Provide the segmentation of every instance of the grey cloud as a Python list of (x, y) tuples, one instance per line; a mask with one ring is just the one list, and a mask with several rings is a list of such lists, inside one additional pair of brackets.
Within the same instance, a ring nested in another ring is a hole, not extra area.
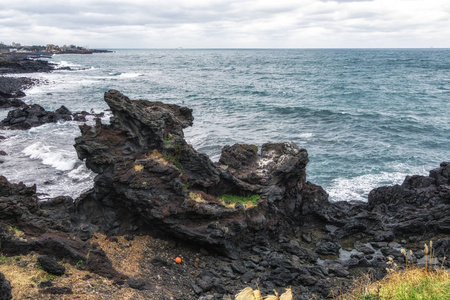
[(358, 2), (371, 2), (375, 0), (320, 0), (318, 1), (325, 2), (337, 2), (341, 3)]
[[(91, 44), (108, 39), (108, 43), (144, 46), (145, 40), (160, 39), (158, 44), (175, 43), (181, 38), (189, 45), (201, 45), (202, 41), (212, 41), (224, 45), (237, 46), (235, 41), (242, 41), (241, 45), (270, 46), (270, 42), (285, 40), (294, 42), (306, 31), (311, 33), (311, 42), (322, 39), (326, 42), (325, 34), (333, 32), (337, 41), (340, 37), (344, 45), (349, 36), (359, 36), (363, 34), (374, 33), (379, 34), (397, 32), (409, 32), (408, 34), (420, 34), (421, 28), (425, 23), (431, 30), (448, 32), (446, 28), (450, 28), (448, 14), (434, 16), (433, 22), (408, 14), (402, 18), (398, 18), (396, 10), (378, 6), (376, 1), (346, 0), (327, 1), (323, 0), (304, 0), (299, 2), (280, 0), (276, 2), (267, 0), (244, 0), (184, 1), (180, 0), (152, 1), (135, 0), (123, 1), (91, 0), (65, 1), (47, 0), (42, 2), (30, 1), (15, 1), (6, 5), (0, 3), (0, 25), (6, 36), (31, 36), (30, 32), (45, 39), (46, 35), (35, 30), (37, 25), (52, 29), (53, 38), (60, 35), (62, 39), (86, 39), (85, 44)], [(105, 39), (98, 38), (106, 35)], [(391, 1), (398, 4), (398, 0)]]
[[(82, 26), (99, 25), (112, 25), (115, 21), (117, 25), (132, 24), (140, 25), (149, 24), (158, 24), (165, 23), (169, 24), (194, 23), (201, 23), (221, 21), (251, 21), (291, 11), (296, 6), (292, 5), (286, 5), (278, 7), (258, 7), (252, 4), (252, 1), (244, 2), (238, 2), (228, 1), (220, 2), (212, 1), (207, 5), (198, 7), (180, 3), (173, 4), (166, 2), (154, 4), (151, 2), (144, 3), (140, 2), (119, 2), (113, 3), (106, 1), (95, 1), (92, 3), (81, 2), (75, 6), (70, 4), (70, 2), (64, 2), (48, 0), (41, 3), (31, 3), (29, 6), (19, 2), (9, 6), (13, 10), (15, 15), (31, 15), (39, 20), (39, 22), (49, 23), (53, 22), (59, 25), (66, 24), (68, 26), (70, 21), (75, 21), (74, 25)], [(45, 18), (49, 18), (46, 22)]]

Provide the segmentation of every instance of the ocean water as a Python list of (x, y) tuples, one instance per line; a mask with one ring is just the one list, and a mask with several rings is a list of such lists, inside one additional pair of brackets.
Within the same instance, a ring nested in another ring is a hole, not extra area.
[[(25, 102), (39, 104), (52, 111), (64, 105), (74, 112), (83, 110), (99, 112), (107, 110), (102, 94), (109, 89), (116, 89), (133, 99), (146, 99), (188, 106), (194, 110), (194, 126), (185, 131), (187, 141), (199, 151), (207, 154), (217, 162), (222, 146), (237, 143), (251, 143), (260, 146), (266, 142), (292, 141), (308, 150), (310, 161), (307, 168), (307, 180), (322, 186), (334, 201), (367, 200), (368, 193), (375, 187), (401, 183), (406, 175), (416, 174), (425, 175), (441, 162), (450, 160), (450, 49), (387, 49), (233, 50), (117, 50), (113, 53), (86, 55), (56, 55), (49, 60), (62, 66), (70, 66), (73, 70), (61, 70), (46, 74), (31, 74), (19, 75), (41, 79), (42, 84), (26, 91)], [(77, 157), (73, 147), (74, 138), (80, 134), (77, 121), (45, 125), (26, 131), (0, 130), (0, 134), (8, 137), (0, 146), (9, 155), (1, 158), (0, 173), (14, 182), (36, 183), (42, 198), (64, 194), (75, 197), (92, 186), (93, 175)], [(6, 117), (7, 110), (0, 110), (0, 118)]]

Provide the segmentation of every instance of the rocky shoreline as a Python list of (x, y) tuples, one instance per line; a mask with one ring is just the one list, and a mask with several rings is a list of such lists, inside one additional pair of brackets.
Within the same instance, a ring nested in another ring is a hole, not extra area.
[(25, 103), (19, 99), (25, 96), (24, 90), (29, 88), (36, 84), (36, 80), (30, 78), (24, 77), (8, 77), (0, 76), (0, 108), (23, 107), (25, 106)]
[[(10, 77), (0, 76), (0, 108), (9, 108), (13, 107), (17, 108), (27, 106), (20, 98), (27, 96), (23, 91), (30, 88), (34, 85), (38, 83), (38, 80), (25, 77)], [(43, 72), (49, 72), (55, 69), (55, 66), (47, 61), (36, 59), (30, 59), (26, 56), (16, 54), (12, 53), (13, 54), (4, 54), (0, 55), (0, 75), (13, 74)]]
[(46, 72), (50, 72), (55, 69), (55, 65), (45, 60), (35, 59), (31, 59), (27, 56), (13, 53), (9, 53), (0, 55), (0, 74), (16, 74), (23, 73)]
[[(76, 139), (75, 147), (79, 158), (85, 160), (87, 167), (97, 174), (93, 188), (76, 199), (57, 197), (44, 202), (38, 201), (35, 187), (9, 183), (6, 178), (0, 176), (0, 252), (7, 257), (32, 254), (49, 255), (57, 260), (106, 279), (110, 287), (108, 291), (99, 292), (110, 298), (132, 289), (134, 297), (145, 299), (227, 299), (245, 286), (259, 286), (264, 295), (275, 289), (292, 286), (295, 299), (325, 299), (342, 292), (351, 286), (354, 278), (369, 273), (378, 278), (383, 278), (389, 257), (399, 265), (405, 264), (401, 249), (411, 250), (411, 260), (420, 263), (424, 256), (423, 245), (432, 240), (438, 263), (449, 269), (450, 263), (444, 259), (450, 252), (450, 163), (444, 162), (427, 176), (408, 176), (402, 185), (376, 188), (370, 193), (368, 202), (329, 202), (327, 193), (320, 187), (306, 180), (307, 151), (292, 143), (266, 143), (259, 150), (256, 146), (239, 144), (223, 147), (219, 163), (213, 163), (206, 155), (199, 153), (184, 140), (183, 129), (193, 124), (192, 110), (180, 106), (142, 100), (131, 100), (119, 92), (112, 89), (104, 95), (113, 115), (110, 124), (102, 124), (99, 118), (94, 126), (80, 125), (81, 136)], [(58, 285), (66, 292), (74, 292), (76, 287)], [(120, 264), (121, 260), (134, 266), (132, 272)], [(224, 200), (224, 195), (233, 195), (238, 201)], [(175, 256), (183, 257), (181, 265), (174, 262)], [(19, 239), (14, 228), (22, 233)], [(136, 253), (133, 259), (126, 252)]]

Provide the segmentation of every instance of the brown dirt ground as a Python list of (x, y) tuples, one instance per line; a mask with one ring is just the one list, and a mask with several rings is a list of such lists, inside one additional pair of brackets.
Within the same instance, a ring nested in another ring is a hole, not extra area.
[[(53, 276), (37, 267), (37, 254), (11, 257), (0, 256), (0, 270), (11, 283), (13, 299), (96, 299), (156, 299), (160, 300), (179, 299), (199, 299), (193, 292), (191, 285), (207, 265), (216, 263), (213, 256), (205, 255), (189, 247), (177, 245), (175, 241), (168, 241), (148, 236), (117, 236), (109, 239), (104, 235), (96, 233), (90, 240), (99, 244), (111, 261), (114, 268), (132, 279), (140, 280), (146, 284), (146, 290), (141, 290), (130, 288), (127, 282), (115, 282), (90, 272), (82, 270), (82, 262), (75, 266), (63, 261), (58, 262), (66, 267), (66, 273), (61, 276)], [(64, 295), (45, 294), (46, 288), (40, 288), (39, 284), (46, 281), (51, 281), (54, 287), (66, 287), (71, 289), (73, 293)], [(182, 263), (178, 264), (174, 261), (177, 256), (182, 257)]]

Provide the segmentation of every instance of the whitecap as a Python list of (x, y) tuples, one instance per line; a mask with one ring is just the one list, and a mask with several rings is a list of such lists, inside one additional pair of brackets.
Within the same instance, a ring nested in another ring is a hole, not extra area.
[(70, 178), (76, 181), (80, 181), (91, 178), (92, 176), (92, 172), (88, 170), (84, 164), (82, 164), (75, 168), (67, 174)]
[(300, 138), (307, 139), (312, 137), (315, 135), (312, 133), (305, 132), (307, 133), (302, 133), (297, 136)]
[(51, 166), (58, 170), (64, 171), (73, 170), (74, 166), (77, 161), (73, 154), (67, 151), (63, 150), (57, 150), (56, 147), (46, 145), (41, 142), (36, 142), (26, 148), (21, 152), (28, 156), (32, 159), (37, 159), (41, 160), (43, 164)]
[(123, 78), (136, 78), (141, 76), (145, 76), (143, 74), (137, 73), (120, 73), (122, 74), (118, 75), (118, 77)]
[(77, 64), (62, 60), (62, 61), (57, 62), (56, 60), (55, 62), (58, 66), (59, 68), (64, 67), (70, 67), (72, 69), (80, 69), (82, 66), (78, 64)]
[(355, 200), (367, 202), (369, 192), (375, 188), (384, 185), (390, 185), (401, 184), (408, 174), (400, 172), (384, 172), (377, 174), (367, 174), (351, 178), (343, 178), (341, 177), (333, 180), (331, 184), (326, 190), (329, 195), (331, 201), (350, 201)]

